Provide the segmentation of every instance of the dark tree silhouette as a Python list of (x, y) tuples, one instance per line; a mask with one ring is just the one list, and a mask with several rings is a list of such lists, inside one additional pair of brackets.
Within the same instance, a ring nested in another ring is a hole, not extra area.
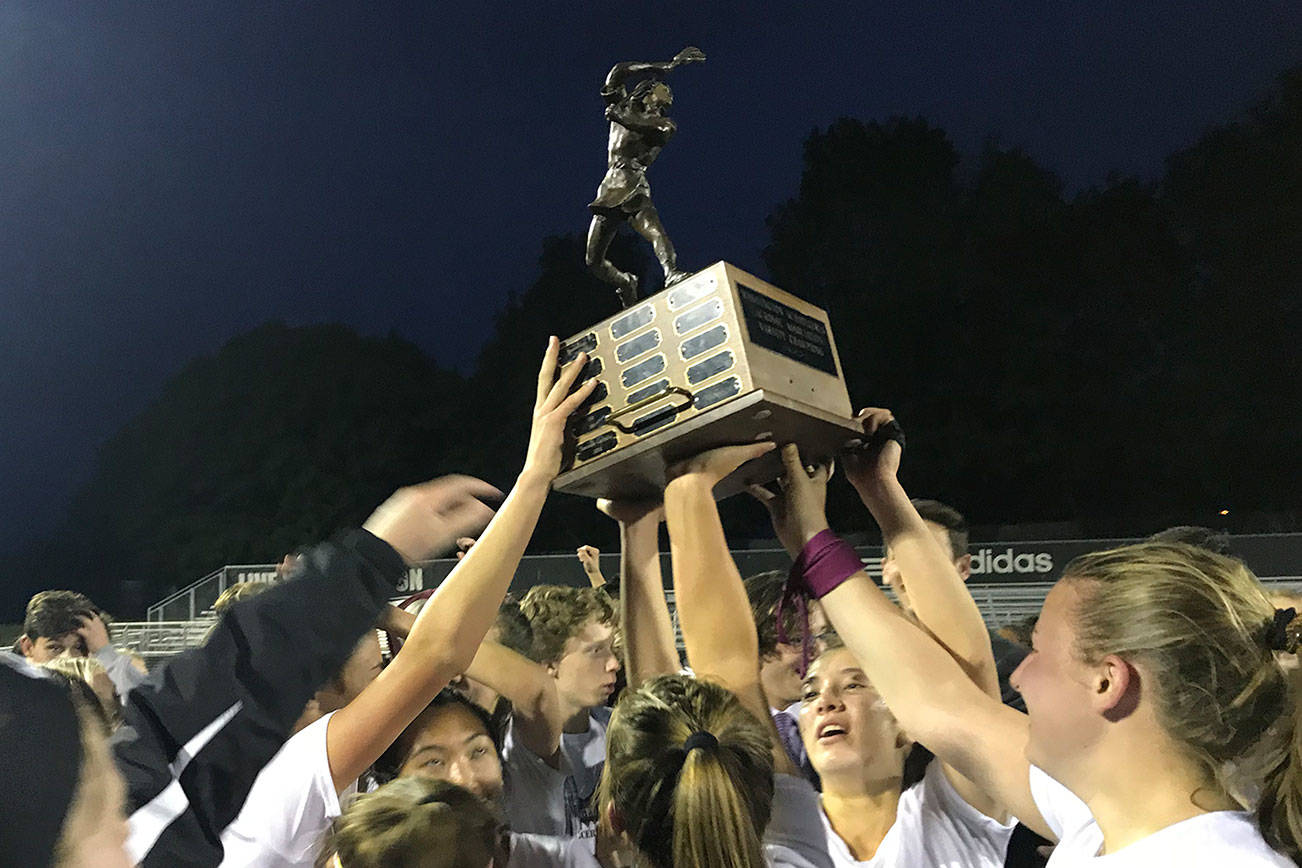
[(357, 523), (394, 488), (466, 465), (465, 443), (458, 426), (464, 384), (457, 375), (436, 369), (414, 346), (398, 338), (364, 339), (345, 326), (290, 328), (274, 322), (232, 340), (215, 355), (194, 360), (165, 386), (160, 397), (102, 447), (93, 477), (74, 502), (69, 532), (54, 556), (79, 562), (78, 585), (110, 602), (120, 579), (143, 581), (152, 598), (172, 586), (182, 585), (225, 563), (270, 562), (298, 545), (318, 541), (342, 526)]

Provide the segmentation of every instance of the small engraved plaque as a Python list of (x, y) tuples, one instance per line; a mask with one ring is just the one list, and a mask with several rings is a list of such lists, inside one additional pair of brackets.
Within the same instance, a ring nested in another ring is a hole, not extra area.
[(838, 373), (827, 329), (823, 323), (780, 302), (747, 287), (739, 282), (737, 288), (743, 313), (752, 343), (834, 376)]
[(665, 360), (663, 354), (657, 354), (624, 370), (621, 375), (621, 379), (625, 388), (630, 388), (665, 370)]
[(611, 335), (616, 341), (651, 323), (655, 315), (655, 308), (651, 305), (647, 305), (634, 310), (611, 323), (610, 329)]

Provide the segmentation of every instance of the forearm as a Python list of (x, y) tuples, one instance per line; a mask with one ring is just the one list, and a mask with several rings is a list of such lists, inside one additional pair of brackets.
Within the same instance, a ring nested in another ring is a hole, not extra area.
[(423, 608), (412, 627), (403, 650), (412, 652), (409, 659), (420, 658), (419, 666), (431, 680), (440, 677), (445, 681), (462, 672), (470, 665), (480, 644), (496, 618), (498, 610), (534, 530), (549, 489), (549, 480), (526, 473), (521, 476), (477, 542), (441, 584)]
[(605, 578), (598, 565), (595, 564), (589, 567), (585, 567), (584, 572), (589, 581), (592, 588), (596, 589), (600, 589), (607, 583)]
[(689, 664), (698, 675), (713, 676), (735, 692), (758, 681), (758, 641), (740, 575), (731, 557), (710, 487), (692, 476), (675, 479), (665, 490), (665, 510), (671, 545), (675, 597)]
[(621, 524), (621, 624), (623, 632), (626, 677), (630, 687), (635, 687), (652, 677), (678, 672), (679, 664), (672, 624), (664, 593), (658, 544), (658, 516), (653, 515), (631, 524)]
[(608, 74), (605, 84), (607, 88), (618, 87), (630, 77), (650, 73), (661, 75), (667, 74), (673, 67), (672, 62), (622, 62), (614, 66)]
[(948, 553), (944, 551), (924, 522), (897, 479), (892, 479), (859, 487), (860, 496), (881, 528), (885, 544), (892, 553), (907, 584), (910, 605), (922, 626), (953, 655), (968, 675), (984, 690), (998, 697), (998, 681), (989, 636), (979, 610)]
[(824, 611), (905, 733), (932, 751), (946, 767), (967, 779), (958, 785), (964, 799), (992, 817), (1010, 811), (1042, 835), (1049, 832), (1031, 797), (1025, 748), (1028, 732), (1027, 716), (1007, 707), (976, 685), (947, 651), (895, 607), (864, 573), (858, 573), (821, 597)]
[(327, 730), (327, 752), (336, 787), (341, 790), (368, 768), (430, 701), (455, 676), (469, 667), (479, 646), (491, 626), (532, 532), (549, 488), (549, 478), (535, 478), (524, 472), (479, 540), (440, 585), (419, 614), (400, 653), (359, 696), (334, 715)]
[(541, 665), (495, 642), (483, 641), (464, 674), (468, 677), (484, 684), (510, 701), (514, 710), (517, 732), (527, 747), (540, 757), (549, 758), (558, 748), (563, 722), (555, 681)]
[(979, 701), (986, 698), (947, 651), (909, 620), (873, 583), (865, 573), (857, 573), (821, 598), (824, 613), (863, 668), (874, 688), (911, 738), (925, 745), (939, 756), (951, 736), (941, 724), (955, 715), (959, 707), (947, 705), (947, 697), (960, 696), (959, 703)]

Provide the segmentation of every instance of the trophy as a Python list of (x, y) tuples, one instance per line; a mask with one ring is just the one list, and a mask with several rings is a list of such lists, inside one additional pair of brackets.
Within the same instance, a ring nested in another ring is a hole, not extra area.
[[(712, 447), (761, 440), (798, 443), (807, 461), (829, 460), (862, 435), (851, 406), (826, 312), (723, 261), (694, 274), (682, 271), (652, 201), (645, 173), (677, 128), (665, 114), (673, 98), (662, 77), (677, 66), (706, 60), (700, 49), (688, 47), (666, 63), (620, 63), (610, 71), (602, 91), (610, 127), (607, 172), (592, 203), (586, 255), (588, 268), (615, 288), (624, 310), (563, 342), (562, 362), (571, 361), (582, 351), (590, 357), (580, 381), (595, 377), (599, 381), (588, 401), (570, 420), (563, 471), (553, 485), (558, 491), (614, 499), (642, 499), (662, 496), (668, 465)], [(651, 243), (665, 275), (665, 290), (639, 300), (637, 279), (608, 262), (605, 255), (620, 224), (626, 222)], [(714, 490), (720, 499), (782, 475), (780, 457), (774, 452), (742, 466)], [(643, 76), (629, 92), (628, 81)]]

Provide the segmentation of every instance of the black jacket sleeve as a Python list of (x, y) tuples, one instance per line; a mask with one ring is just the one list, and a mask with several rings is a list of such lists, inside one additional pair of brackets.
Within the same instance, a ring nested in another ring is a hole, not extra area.
[(116, 759), (127, 781), (130, 819), (129, 851), (134, 860), (148, 866), (218, 865), (222, 857), (219, 835), (235, 819), (259, 771), (279, 750), (312, 694), (345, 663), (360, 636), (373, 626), (385, 602), (405, 574), (405, 564), (392, 548), (366, 531), (352, 530), (307, 552), (293, 578), (234, 606), (214, 629), (206, 644), (168, 660), (128, 695), (124, 724), (112, 740)]

